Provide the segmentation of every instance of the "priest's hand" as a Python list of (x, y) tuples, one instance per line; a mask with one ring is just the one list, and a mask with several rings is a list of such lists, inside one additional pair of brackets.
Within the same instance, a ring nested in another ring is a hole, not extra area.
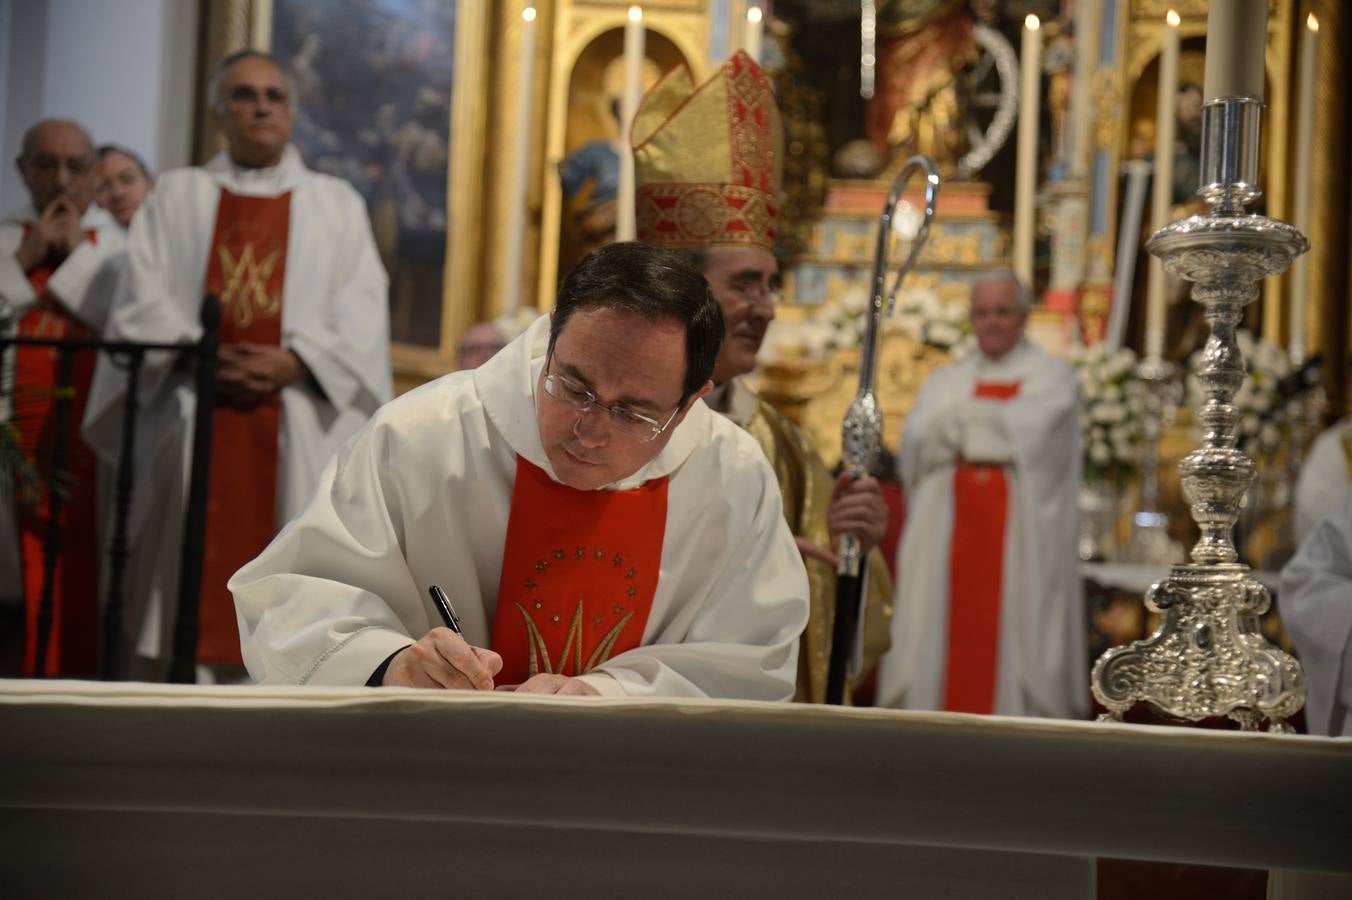
[(843, 472), (836, 478), (827, 512), (827, 523), (833, 547), (838, 547), (841, 536), (846, 533), (852, 533), (859, 539), (863, 553), (867, 554), (881, 542), (888, 524), (889, 510), (883, 498), (878, 481), (869, 475), (856, 480), (848, 472)]
[(524, 693), (569, 695), (582, 696), (599, 696), (599, 692), (587, 682), (571, 677), (556, 674), (540, 673), (517, 686), (499, 686), (497, 690)]
[(48, 204), (15, 252), (15, 259), (26, 274), (51, 256), (63, 259), (84, 239), (78, 210), (68, 198), (60, 196)]
[(54, 226), (58, 231), (60, 242), (58, 250), (63, 256), (70, 254), (87, 238), (81, 222), (81, 214), (75, 203), (65, 196), (58, 196), (47, 208), (53, 215)]
[(281, 346), (240, 342), (220, 345), (216, 384), (226, 404), (245, 408), (255, 405), (306, 375), (307, 369), (295, 353)]
[(471, 645), (449, 628), (436, 627), (415, 643), (396, 654), (387, 668), (382, 683), (387, 686), (457, 689), (494, 690), (493, 677), (502, 669), (502, 659), (496, 652)]

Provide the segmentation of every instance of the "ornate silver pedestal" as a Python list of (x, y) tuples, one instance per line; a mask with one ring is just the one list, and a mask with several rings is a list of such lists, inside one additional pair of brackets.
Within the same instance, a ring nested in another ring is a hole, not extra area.
[(1258, 155), (1262, 103), (1248, 98), (1218, 98), (1203, 109), (1202, 185), (1199, 194), (1212, 203), (1212, 212), (1171, 223), (1151, 237), (1146, 246), (1172, 272), (1194, 283), (1193, 299), (1203, 305), (1210, 330), (1198, 376), (1206, 397), (1196, 416), (1205, 433), (1203, 444), (1180, 462), (1183, 491), (1202, 533), (1188, 564), (1175, 565), (1167, 579), (1152, 586), (1145, 598), (1147, 607), (1163, 616), (1159, 630), (1147, 639), (1106, 651), (1092, 672), (1092, 693), (1109, 711), (1103, 718), (1120, 719), (1136, 702), (1144, 701), (1167, 716), (1192, 721), (1227, 715), (1247, 730), (1257, 730), (1265, 717), (1273, 731), (1291, 731), (1285, 720), (1304, 706), (1306, 677), (1296, 659), (1268, 643), (1259, 630), (1259, 617), (1271, 604), (1270, 594), (1238, 561), (1231, 535), (1243, 497), (1255, 475), (1255, 464), (1236, 448), (1238, 411), (1231, 401), (1245, 378), (1245, 365), (1234, 335), (1244, 307), (1258, 297), (1261, 279), (1284, 271), (1295, 257), (1309, 249), (1305, 236), (1285, 223), (1243, 211), (1258, 195)]

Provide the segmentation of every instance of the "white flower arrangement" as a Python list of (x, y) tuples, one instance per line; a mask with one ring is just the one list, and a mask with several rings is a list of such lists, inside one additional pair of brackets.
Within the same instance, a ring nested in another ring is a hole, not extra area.
[[(820, 307), (803, 320), (795, 322), (775, 321), (766, 343), (772, 357), (790, 355), (795, 352), (809, 359), (824, 359), (839, 349), (861, 345), (870, 299), (867, 288), (860, 286), (845, 292), (837, 302)], [(899, 294), (896, 311), (892, 317), (883, 321), (883, 329), (902, 329), (922, 345), (949, 351), (955, 358), (965, 353), (973, 344), (965, 303), (943, 301), (932, 290), (910, 289)]]
[[(1295, 416), (1300, 414), (1299, 400), (1284, 402), (1278, 391), (1279, 382), (1291, 373), (1291, 365), (1285, 352), (1275, 343), (1263, 338), (1257, 338), (1247, 329), (1237, 329), (1236, 341), (1245, 361), (1247, 376), (1232, 401), (1239, 411), (1239, 445), (1270, 455), (1280, 447)], [(1206, 396), (1197, 377), (1201, 351), (1189, 357), (1188, 393), (1190, 405), (1195, 409), (1205, 402)]]
[(1084, 457), (1084, 475), (1086, 480), (1105, 479), (1122, 480), (1133, 472), (1138, 464), (1144, 439), (1145, 385), (1136, 375), (1136, 355), (1129, 349), (1124, 348), (1110, 353), (1102, 343), (1091, 346), (1074, 348), (1070, 356), (1078, 375), (1082, 403), (1081, 428)]

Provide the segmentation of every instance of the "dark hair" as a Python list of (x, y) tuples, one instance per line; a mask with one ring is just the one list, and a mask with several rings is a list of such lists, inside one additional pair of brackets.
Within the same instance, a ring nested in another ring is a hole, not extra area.
[(99, 146), (96, 151), (96, 160), (101, 162), (110, 155), (117, 154), (127, 157), (135, 164), (147, 181), (153, 181), (153, 176), (142, 158), (134, 152), (120, 145), (110, 143)]
[(711, 376), (725, 331), (721, 310), (700, 270), (671, 250), (638, 242), (620, 242), (606, 245), (588, 254), (563, 281), (552, 316), (549, 344), (550, 353), (573, 312), (588, 309), (618, 309), (633, 313), (649, 321), (672, 320), (684, 325), (686, 340), (686, 369), (683, 384), (681, 405), (701, 389)]

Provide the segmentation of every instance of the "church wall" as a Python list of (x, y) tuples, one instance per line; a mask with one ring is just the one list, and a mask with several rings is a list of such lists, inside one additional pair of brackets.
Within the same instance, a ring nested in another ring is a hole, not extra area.
[(4, 10), (0, 15), (9, 49), (0, 60), (4, 76), (3, 122), (4, 172), (0, 187), (0, 208), (10, 208), (26, 200), (23, 185), (11, 162), (19, 152), (23, 133), (36, 119), (55, 116), (74, 118), (89, 129), (96, 143), (117, 142), (141, 153), (156, 172), (189, 162), (197, 32), (196, 4), (170, 0), (3, 0)]

